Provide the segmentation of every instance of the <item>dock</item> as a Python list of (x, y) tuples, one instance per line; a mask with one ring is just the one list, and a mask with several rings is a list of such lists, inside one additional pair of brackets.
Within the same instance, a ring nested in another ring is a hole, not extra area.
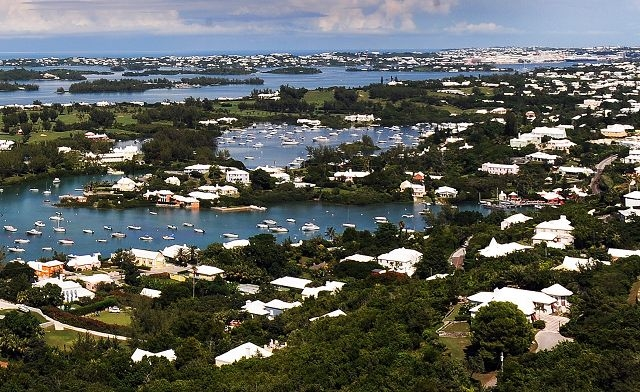
[(266, 207), (261, 207), (253, 205), (248, 206), (226, 207), (212, 207), (212, 211), (213, 210), (220, 212), (239, 212), (260, 211), (266, 211)]

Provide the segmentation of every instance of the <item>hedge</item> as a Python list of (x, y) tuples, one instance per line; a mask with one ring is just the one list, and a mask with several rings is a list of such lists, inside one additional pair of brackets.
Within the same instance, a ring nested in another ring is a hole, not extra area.
[(44, 314), (60, 322), (77, 327), (109, 334), (127, 336), (131, 336), (132, 332), (131, 328), (127, 326), (108, 324), (101, 321), (76, 315), (69, 312), (63, 311), (53, 306), (46, 306), (41, 308)]

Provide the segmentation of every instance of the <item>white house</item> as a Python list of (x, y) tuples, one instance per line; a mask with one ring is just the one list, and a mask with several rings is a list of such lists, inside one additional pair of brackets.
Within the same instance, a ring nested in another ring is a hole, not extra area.
[(416, 266), (422, 259), (422, 253), (415, 250), (403, 248), (398, 248), (377, 257), (378, 263), (382, 266), (395, 272), (407, 274), (408, 276), (412, 276), (416, 270)]
[(411, 189), (413, 197), (416, 198), (423, 198), (426, 192), (425, 186), (421, 184), (414, 184), (406, 180), (400, 184), (400, 190), (403, 191), (407, 189)]
[(492, 292), (480, 292), (468, 297), (469, 301), (476, 305), (469, 310), (473, 318), (479, 310), (491, 302), (509, 302), (515, 304), (525, 315), (531, 321), (538, 319), (540, 314), (549, 314), (556, 310), (556, 298), (541, 292), (520, 289), (508, 287), (497, 288)]
[(109, 274), (102, 274), (84, 275), (78, 274), (75, 279), (82, 281), (87, 289), (95, 292), (97, 289), (99, 284), (103, 283), (107, 284), (114, 283), (113, 279)]
[(553, 165), (555, 162), (559, 157), (559, 156), (542, 152), (533, 152), (535, 153), (528, 154), (524, 157), (529, 161), (540, 162), (542, 162)]
[(131, 192), (136, 190), (138, 186), (136, 182), (131, 179), (126, 177), (123, 177), (117, 181), (112, 187), (113, 190), (123, 192)]
[(532, 249), (532, 247), (519, 244), (514, 242), (503, 244), (498, 243), (493, 237), (488, 246), (478, 251), (479, 254), (485, 257), (491, 258), (500, 257), (504, 256), (508, 254), (528, 249)]
[(238, 361), (245, 358), (262, 357), (264, 358), (272, 356), (271, 352), (250, 342), (247, 342), (214, 358), (215, 360), (215, 365), (219, 367), (224, 365), (228, 365)]
[(325, 291), (329, 292), (329, 293), (333, 294), (342, 289), (345, 284), (344, 282), (332, 281), (327, 281), (323, 286), (315, 287), (305, 287), (302, 292), (303, 299), (312, 298), (310, 297), (317, 298), (320, 292)]
[(375, 257), (371, 256), (364, 255), (358, 254), (353, 254), (355, 255), (348, 256), (340, 260), (341, 262), (348, 261), (353, 261), (361, 263), (363, 263), (375, 261)]
[(100, 253), (94, 253), (91, 255), (69, 255), (68, 260), (66, 264), (69, 268), (76, 270), (86, 270), (101, 267), (101, 262), (99, 258)]
[[(590, 258), (581, 258), (575, 257), (565, 256), (563, 260), (562, 264), (552, 268), (554, 270), (560, 270), (577, 272), (583, 269), (591, 268), (595, 266), (600, 261)], [(606, 265), (610, 265), (610, 263), (605, 261), (600, 262)]]
[(264, 309), (268, 312), (268, 316), (271, 318), (275, 317), (281, 314), (286, 310), (303, 305), (299, 301), (291, 302), (291, 303), (279, 300), (280, 299), (274, 299), (264, 304)]
[(354, 182), (355, 179), (358, 179), (363, 178), (369, 175), (371, 173), (368, 171), (354, 171), (350, 169), (347, 171), (339, 171), (334, 173), (333, 178), (335, 180), (341, 180), (345, 182)]
[(567, 300), (569, 296), (573, 295), (573, 292), (567, 289), (563, 286), (557, 283), (545, 288), (541, 290), (541, 292), (550, 296), (556, 299), (555, 307), (559, 307), (559, 310), (563, 311), (570, 306)]
[(457, 197), (458, 191), (454, 188), (446, 186), (440, 186), (442, 187), (438, 187), (435, 191), (435, 193), (437, 197), (446, 198), (453, 198)]
[(141, 265), (149, 267), (161, 267), (165, 265), (165, 257), (161, 252), (157, 251), (153, 251), (133, 248), (129, 250), (135, 258), (135, 262), (137, 265)]
[(640, 206), (640, 191), (636, 190), (626, 194), (623, 196), (626, 208), (627, 207), (636, 207)]
[(559, 167), (558, 168), (558, 172), (563, 175), (571, 174), (574, 175), (586, 175), (588, 176), (594, 174), (594, 172), (592, 169), (584, 167), (570, 166), (561, 166)]
[(629, 207), (628, 209), (623, 210), (619, 210), (618, 212), (622, 218), (622, 220), (626, 223), (632, 222), (635, 219), (639, 219), (640, 215), (640, 209), (637, 209), (633, 207)]
[(61, 288), (63, 297), (65, 302), (72, 302), (76, 301), (80, 298), (85, 297), (94, 298), (95, 294), (81, 286), (78, 282), (68, 280), (64, 280), (61, 276), (60, 278), (54, 278), (44, 279), (34, 283), (33, 286), (38, 287), (44, 287), (48, 283), (50, 283), (58, 286)]
[(505, 218), (501, 223), (501, 230), (504, 230), (508, 228), (512, 225), (520, 223), (523, 223), (533, 218), (520, 213), (518, 213)]
[(204, 174), (208, 173), (211, 167), (211, 165), (205, 164), (193, 164), (195, 165), (191, 165), (184, 168), (183, 171), (185, 174), (189, 174), (192, 172), (197, 172), (203, 174)]
[(312, 322), (322, 318), (328, 317), (333, 318), (333, 317), (346, 316), (346, 313), (339, 309), (336, 310), (317, 317), (310, 318), (309, 321), (313, 321)]
[(162, 292), (159, 290), (147, 288), (143, 288), (140, 293), (140, 295), (145, 296), (151, 298), (158, 298), (161, 296)]
[(571, 225), (571, 222), (567, 219), (565, 215), (561, 215), (559, 219), (539, 223), (535, 228), (535, 234), (532, 240), (534, 245), (539, 243), (546, 242), (548, 246), (563, 248), (573, 244), (574, 240), (572, 233), (574, 229)]
[(519, 166), (514, 164), (496, 164), (488, 162), (482, 164), (481, 168), (478, 169), (489, 174), (498, 175), (503, 175), (518, 174), (519, 170)]
[(243, 170), (237, 169), (228, 170), (225, 174), (225, 178), (226, 182), (233, 183), (250, 184), (249, 172)]
[(576, 144), (567, 139), (553, 139), (546, 143), (545, 149), (557, 151), (560, 150), (567, 152), (568, 152), (570, 148), (576, 146)]
[(301, 278), (286, 276), (274, 280), (270, 282), (273, 285), (285, 288), (292, 288), (302, 290), (309, 284), (313, 281)]
[(625, 258), (635, 256), (640, 256), (640, 250), (618, 249), (620, 248), (608, 248), (608, 253), (611, 257), (613, 261), (614, 261), (620, 258)]
[(172, 349), (167, 350), (156, 353), (151, 352), (137, 348), (131, 356), (131, 360), (134, 362), (139, 362), (146, 357), (161, 357), (165, 358), (171, 362), (176, 360), (176, 355), (174, 350)]
[(196, 278), (206, 280), (213, 280), (219, 276), (224, 277), (224, 270), (213, 266), (205, 265), (197, 265), (196, 268)]

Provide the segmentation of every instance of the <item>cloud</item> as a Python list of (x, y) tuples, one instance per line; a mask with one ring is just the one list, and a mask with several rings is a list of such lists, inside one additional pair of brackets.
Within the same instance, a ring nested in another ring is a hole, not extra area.
[(0, 0), (0, 36), (60, 36), (77, 34), (132, 33), (136, 32), (169, 35), (192, 34), (296, 32), (321, 33), (366, 33), (405, 32), (419, 30), (419, 18), (427, 14), (447, 14), (460, 0), (326, 0), (319, 2), (311, 2), (307, 0), (271, 0), (267, 7), (263, 0), (244, 0), (231, 2), (224, 0), (143, 0)]
[(445, 31), (452, 33), (459, 34), (479, 34), (502, 33), (509, 32), (514, 30), (502, 26), (492, 22), (478, 23), (471, 23), (461, 22), (456, 24), (445, 29)]

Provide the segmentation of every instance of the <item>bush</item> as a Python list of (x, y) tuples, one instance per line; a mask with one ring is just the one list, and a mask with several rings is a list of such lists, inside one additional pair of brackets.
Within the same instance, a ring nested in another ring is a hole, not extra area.
[(117, 300), (112, 297), (108, 297), (101, 301), (97, 302), (71, 310), (70, 313), (75, 314), (73, 315), (81, 316), (98, 311), (103, 310), (107, 308), (118, 304)]
[(41, 309), (46, 315), (60, 322), (77, 327), (100, 332), (117, 335), (130, 336), (132, 332), (130, 327), (119, 325), (108, 324), (101, 321), (76, 315), (69, 312), (66, 312), (52, 306), (46, 306)]
[(543, 320), (536, 320), (532, 322), (533, 329), (534, 328), (540, 330), (544, 329), (546, 325), (546, 322)]

